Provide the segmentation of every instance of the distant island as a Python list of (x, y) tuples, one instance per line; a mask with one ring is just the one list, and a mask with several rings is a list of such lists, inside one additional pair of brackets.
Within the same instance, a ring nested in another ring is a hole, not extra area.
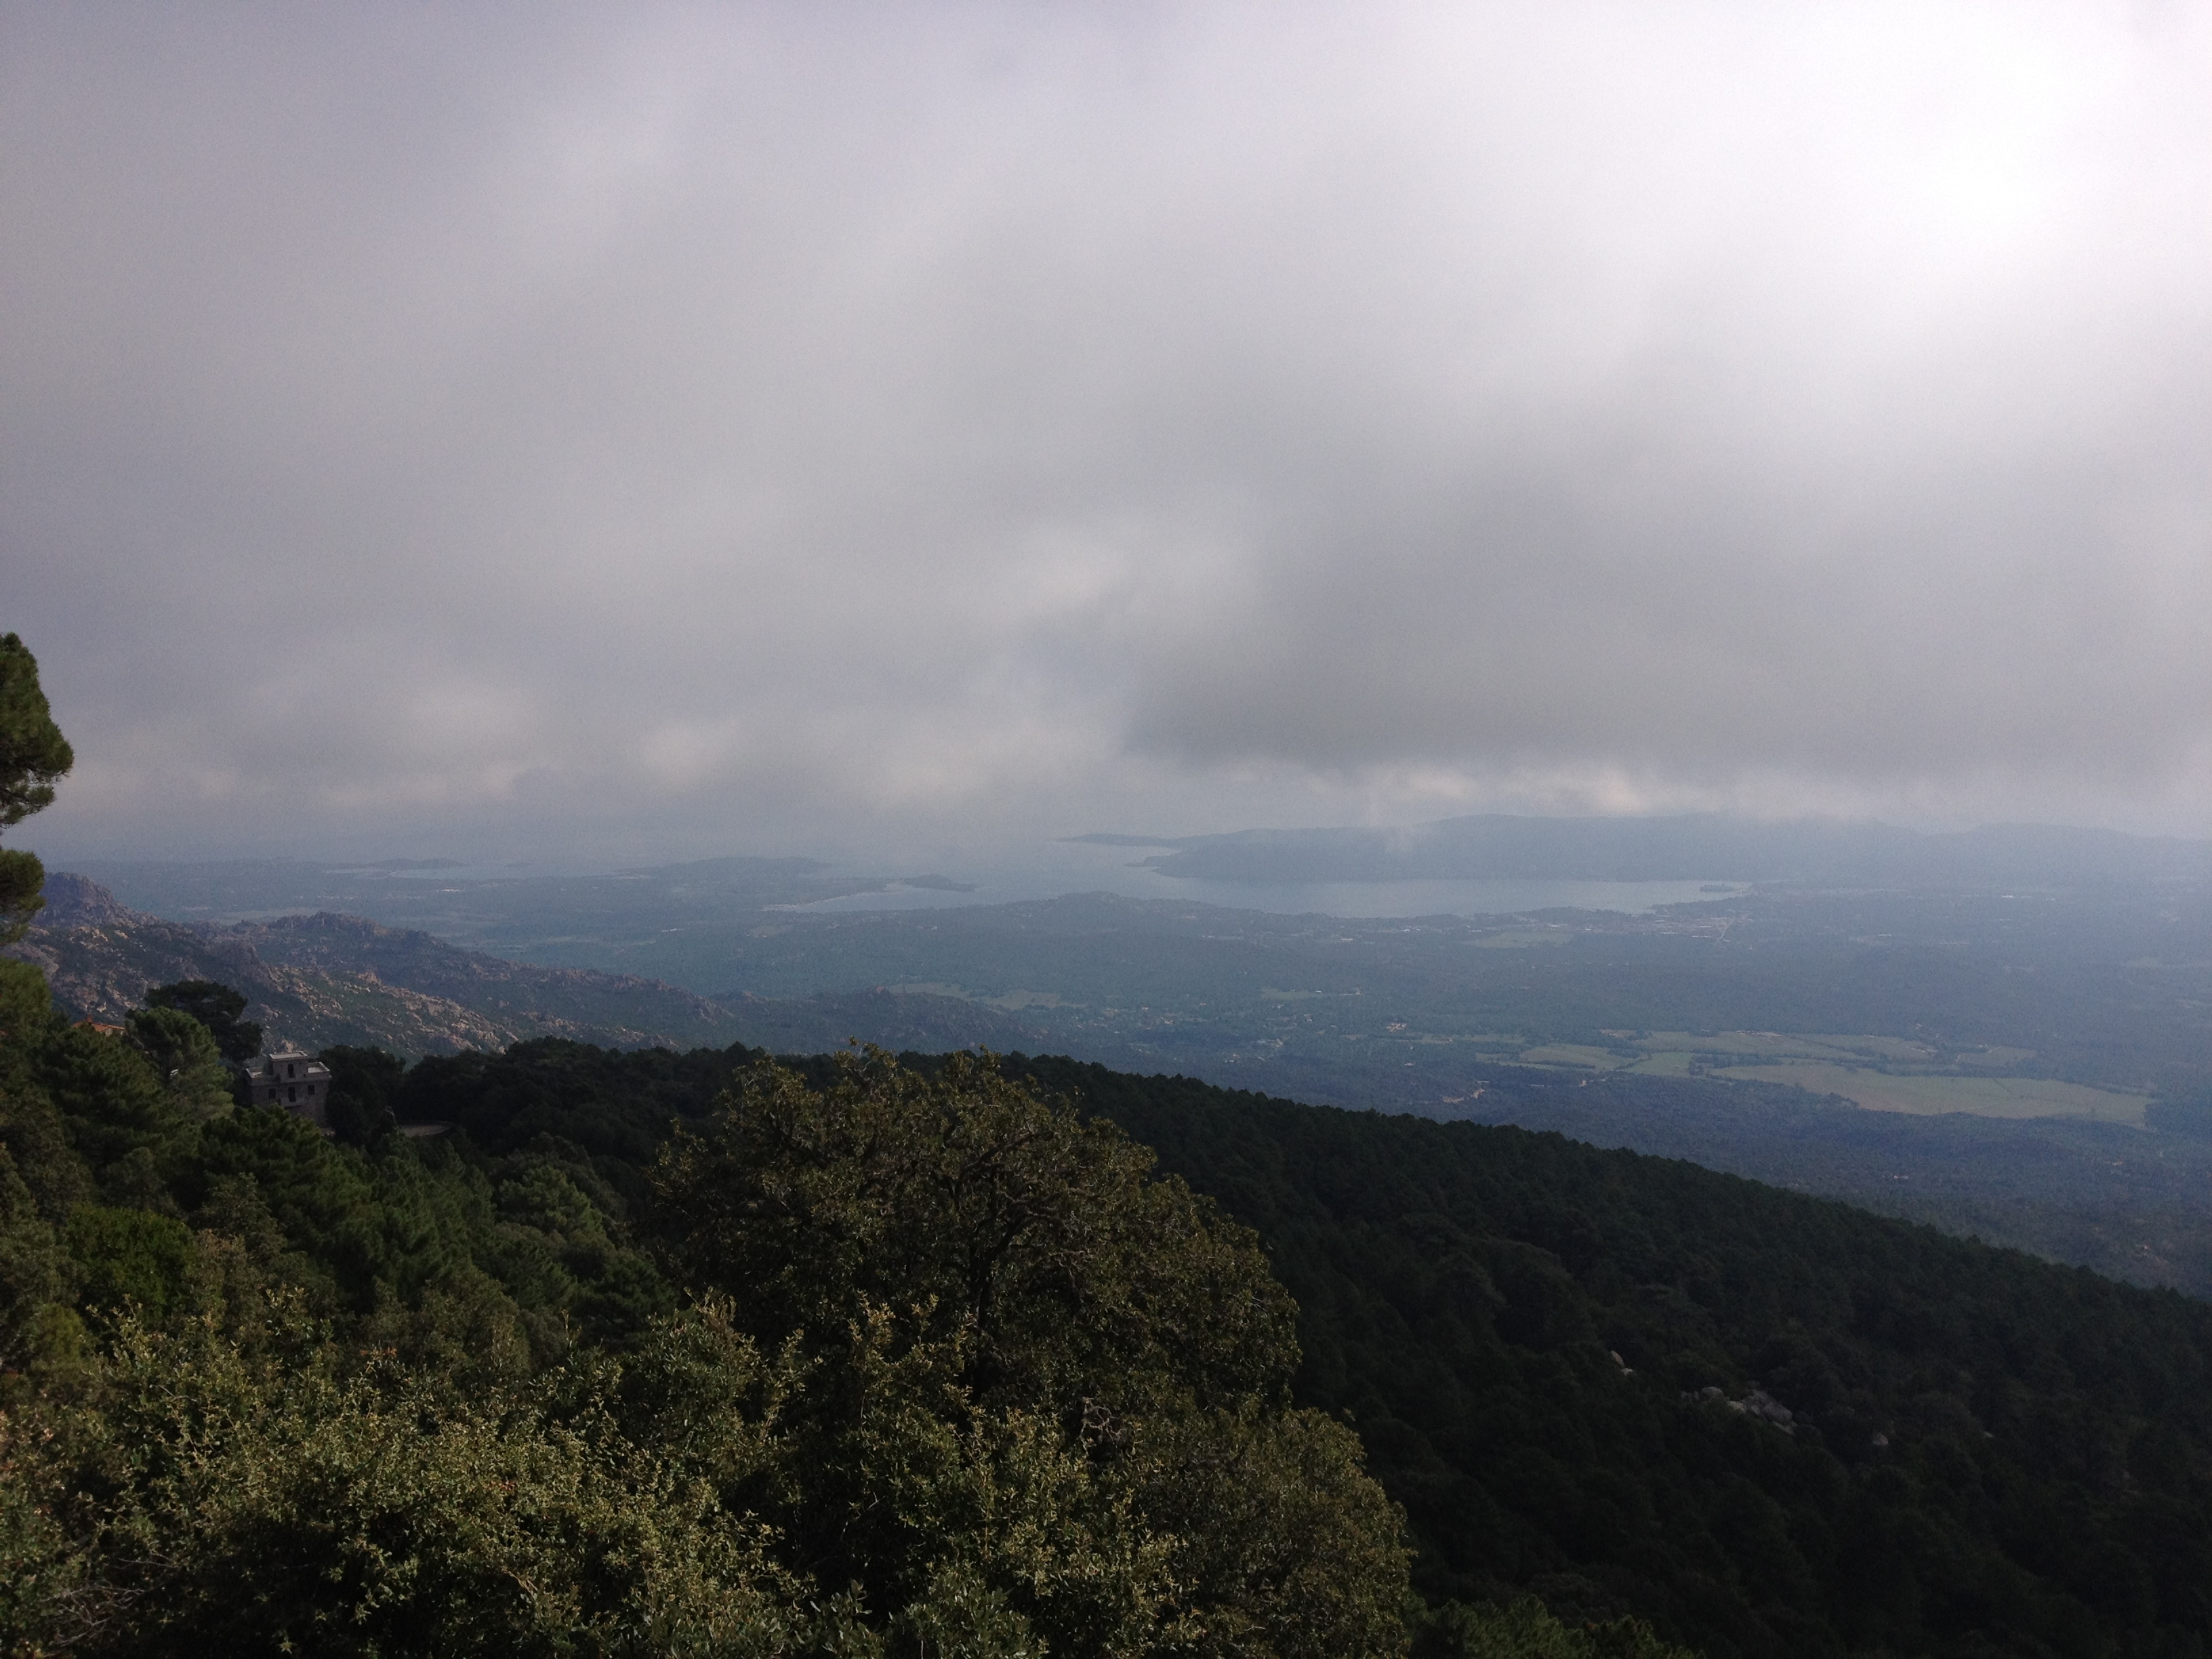
[(2063, 886), (2212, 878), (2212, 842), (2135, 836), (2108, 830), (2001, 824), (1960, 832), (1926, 834), (1871, 822), (1804, 821), (1768, 822), (1719, 815), (1632, 817), (1554, 817), (1484, 815), (1450, 818), (1401, 829), (1352, 828), (1251, 830), (1172, 839), (1103, 833), (1070, 838), (1091, 844), (1170, 849), (1145, 862), (1163, 875), (1234, 882), (1299, 883), (1455, 879), (1696, 880), (1984, 888), (2016, 883)]

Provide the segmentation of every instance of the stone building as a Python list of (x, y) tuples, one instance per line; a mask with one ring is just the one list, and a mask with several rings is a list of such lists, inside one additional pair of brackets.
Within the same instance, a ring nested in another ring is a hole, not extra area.
[(327, 1128), (326, 1108), (331, 1073), (319, 1059), (302, 1051), (289, 1048), (264, 1054), (246, 1068), (252, 1105), (281, 1107)]

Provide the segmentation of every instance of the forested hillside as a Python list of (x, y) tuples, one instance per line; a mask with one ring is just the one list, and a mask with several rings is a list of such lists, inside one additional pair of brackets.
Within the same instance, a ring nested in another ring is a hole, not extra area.
[[(1150, 1170), (1148, 1153), (969, 1060), (922, 1073), (850, 1054), (815, 1088), (744, 1053), (623, 1055), (548, 1042), (477, 1070), (333, 1050), (334, 1079), (365, 1147), (338, 1145), (285, 1111), (231, 1105), (210, 1032), (170, 1007), (140, 1009), (120, 1036), (65, 1022), (33, 969), (0, 963), (0, 1646), (13, 1653), (1032, 1655), (1046, 1652), (1334, 1656), (1401, 1654), (1415, 1626), (1443, 1650), (1592, 1651), (1539, 1613), (1417, 1614), (1397, 1512), (1361, 1468), (1358, 1438), (1340, 1420), (1291, 1405), (1295, 1310), (1250, 1234)], [(468, 1128), (417, 1143), (382, 1116), (392, 1098), (460, 1107)], [(1606, 1650), (1657, 1652), (1648, 1631), (1620, 1627)]]
[[(1127, 1072), (1176, 1071), (1312, 1101), (1559, 1129), (1576, 1138), (1680, 1158), (2026, 1248), (2129, 1280), (2212, 1294), (2212, 1121), (2196, 1096), (2122, 1101), (2150, 1127), (2061, 1116), (2024, 1121), (1861, 1109), (1818, 1090), (1873, 1079), (1888, 1089), (1936, 1092), (1914, 1108), (1975, 1103), (1974, 1090), (2069, 1088), (2053, 1080), (1988, 1077), (1990, 1053), (1940, 1055), (1933, 1032), (1911, 1043), (1830, 1035), (1816, 1041), (1738, 1030), (1653, 1036), (1582, 1031), (1574, 1042), (1482, 1055), (1463, 1043), (1407, 1040), (1395, 1000), (1370, 1009), (1365, 1028), (1303, 1049), (1232, 1035), (1226, 1054), (1185, 1042), (1216, 1016), (1203, 1005), (1129, 1011), (1158, 1031), (1119, 1034), (1053, 997), (1018, 991), (988, 1001), (951, 985), (714, 999), (639, 977), (511, 962), (414, 931), (325, 912), (189, 927), (129, 909), (94, 883), (60, 874), (27, 940), (5, 949), (46, 970), (61, 1002), (76, 1015), (118, 1024), (150, 985), (192, 977), (237, 984), (273, 1040), (382, 1048), (404, 1055), (494, 1050), (547, 1035), (616, 1047), (748, 1044), (783, 1053), (821, 1052), (854, 1035), (892, 1049), (939, 1052), (967, 1046), (1074, 1054)], [(1261, 994), (1291, 1030), (1323, 1005), (1344, 1010), (1372, 1001), (1356, 984), (1345, 996)], [(1176, 958), (1209, 973), (1236, 977), (1222, 943), (1188, 926), (1174, 940)], [(1838, 1079), (1834, 1064), (1739, 1065), (1731, 1046), (1840, 1055), (1860, 1068)], [(1579, 948), (1523, 942), (1476, 955), (1522, 960), (1544, 1001), (1544, 963)], [(1128, 941), (1073, 937), (1059, 947), (1109, 967)], [(2139, 917), (2098, 947), (2107, 956), (2136, 951), (2146, 937)], [(988, 929), (967, 945), (970, 968), (1009, 942)]]
[(1407, 1506), (1419, 1549), (1416, 1578), (1431, 1595), (1480, 1595), (1510, 1583), (1589, 1615), (1633, 1609), (1706, 1652), (2191, 1652), (2212, 1626), (2212, 1308), (1696, 1168), (1520, 1131), (1313, 1109), (1193, 1084), (1039, 1060), (1021, 1069), (1115, 1120), (1261, 1235), (1301, 1310), (1300, 1400), (1357, 1422), (1378, 1478)]
[[(1413, 1583), (1431, 1603), (1498, 1607), (1533, 1592), (1571, 1627), (1633, 1616), (1706, 1655), (2198, 1652), (2212, 1619), (2212, 1308), (1696, 1168), (1516, 1130), (1330, 1110), (1065, 1061), (1014, 1059), (1008, 1071), (1114, 1122), (1257, 1237), (1294, 1304), (1298, 1349), (1270, 1361), (1297, 1407), (1357, 1431), (1367, 1467), (1407, 1514)], [(1030, 1110), (970, 1066), (931, 1092), (884, 1065), (806, 1060), (767, 1097), (749, 1050), (613, 1052), (556, 1040), (414, 1065), (355, 1049), (333, 1055), (357, 1148), (322, 1139), (293, 1119), (187, 1099), (145, 1060), (165, 1024), (118, 1039), (63, 1025), (16, 1000), (10, 1036), (8, 1363), (15, 1400), (75, 1401), (74, 1463), (44, 1469), (46, 1507), (11, 1511), (29, 1583), (118, 1595), (119, 1527), (211, 1524), (198, 1509), (69, 1521), (68, 1482), (93, 1480), (100, 1428), (174, 1366), (252, 1415), (297, 1395), (326, 1417), (269, 1419), (276, 1440), (397, 1432), (383, 1413), (438, 1378), (437, 1433), (489, 1432), (482, 1402), (496, 1400), (505, 1481), (568, 1455), (576, 1389), (613, 1355), (655, 1376), (726, 1325), (764, 1366), (795, 1329), (793, 1297), (842, 1308), (838, 1329), (955, 1250), (865, 1219), (905, 1170), (961, 1167), (962, 1099)], [(593, 1454), (612, 1486), (561, 1500), (610, 1517), (697, 1467), (623, 1406)], [(1094, 1451), (1121, 1431), (1096, 1359), (1077, 1358), (1066, 1430)], [(1503, 1616), (1452, 1613), (1415, 1625), (1440, 1652), (1497, 1636)], [(861, 1480), (815, 1442), (744, 1466), (804, 1494), (811, 1458)], [(1147, 1283), (1149, 1222), (1127, 1237), (1113, 1284)], [(718, 1101), (775, 1098), (784, 1128), (714, 1117)], [(869, 1593), (921, 1608), (930, 1593), (902, 1566)], [(869, 1099), (921, 1103), (925, 1115), (871, 1128)], [(430, 1119), (457, 1127), (424, 1141), (392, 1126)], [(763, 1201), (802, 1226), (752, 1231)], [(717, 1499), (765, 1515), (757, 1484)], [(732, 1399), (787, 1386), (752, 1370)], [(1216, 1284), (1201, 1324), (1240, 1305)], [(666, 1549), (703, 1547), (697, 1516)], [(1062, 1187), (1062, 1214), (1101, 1208)], [(1294, 1458), (1297, 1482), (1340, 1479)], [(429, 1524), (398, 1504), (392, 1527)]]

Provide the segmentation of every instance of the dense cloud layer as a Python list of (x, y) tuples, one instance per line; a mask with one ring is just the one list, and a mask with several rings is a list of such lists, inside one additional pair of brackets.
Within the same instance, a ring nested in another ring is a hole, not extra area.
[(7, 8), (0, 97), (0, 619), (37, 649), (82, 766), (45, 830), (64, 847), (508, 845), (647, 852), (1539, 807), (1710, 806), (2014, 816), (2212, 830), (2212, 6), (1995, 5), (808, 8)]

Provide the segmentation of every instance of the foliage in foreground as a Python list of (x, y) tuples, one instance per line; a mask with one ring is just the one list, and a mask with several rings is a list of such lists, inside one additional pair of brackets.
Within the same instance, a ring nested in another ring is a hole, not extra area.
[(1448, 1602), (1425, 1617), (1413, 1659), (1695, 1659), (1692, 1650), (1662, 1641), (1646, 1622), (1629, 1616), (1576, 1626), (1563, 1622), (1534, 1596), (1522, 1596), (1503, 1605)]
[(1299, 1401), (1355, 1420), (1376, 1476), (1405, 1507), (1417, 1552), (1415, 1584), (1433, 1599), (1536, 1595), (1571, 1623), (1636, 1615), (1717, 1659), (1894, 1654), (2195, 1659), (2212, 1638), (2212, 1307), (1701, 1169), (1517, 1130), (1314, 1108), (1197, 1084), (1042, 1059), (1009, 1063), (1119, 1123), (1260, 1233), (1300, 1308)]
[[(1299, 1308), (1291, 1401), (1358, 1429), (1369, 1471), (1407, 1511), (1419, 1587), (1435, 1601), (1542, 1597), (1556, 1629), (1464, 1609), (1413, 1621), (1424, 1656), (1494, 1642), (1625, 1641), (1631, 1613), (1717, 1659), (1852, 1653), (2190, 1657), (2212, 1625), (2212, 1310), (1693, 1168), (1518, 1132), (1327, 1110), (1060, 1061), (1007, 1062), (1159, 1150), (1163, 1164), (1256, 1229)], [(1134, 1238), (1180, 1212), (1140, 1181), (1136, 1224), (1101, 1233), (1076, 1224), (1123, 1200), (1111, 1134), (1057, 1176), (1018, 1148), (975, 1170), (953, 1156), (994, 1109), (920, 1130), (930, 1091), (905, 1076), (900, 1099), (838, 1098), (835, 1062), (793, 1062), (819, 1100), (761, 1073), (736, 1116), (710, 1124), (715, 1100), (758, 1060), (742, 1050), (623, 1054), (552, 1041), (402, 1068), (376, 1055), (342, 1056), (362, 1119), (457, 1120), (442, 1139), (337, 1146), (276, 1113), (152, 1111), (133, 1041), (60, 1030), (33, 1074), (68, 1107), (1, 1133), (38, 1193), (61, 1195), (66, 1220), (0, 1228), (0, 1273), (21, 1286), (13, 1388), (105, 1363), (100, 1329), (128, 1300), (165, 1334), (257, 1283), (296, 1294), (333, 1349), (332, 1374), (432, 1378), (471, 1407), (617, 1362), (628, 1377), (686, 1301), (726, 1294), (725, 1322), (761, 1364), (803, 1363), (819, 1384), (862, 1392), (851, 1331), (868, 1309), (892, 1311), (895, 1338), (987, 1418), (1028, 1389), (1118, 1416), (1158, 1372), (1113, 1288), (1146, 1270)], [(913, 1603), (921, 1558), (852, 1534), (851, 1564), (822, 1565), (821, 1509), (732, 1498), (786, 1540), (767, 1561), (806, 1573), (814, 1601), (861, 1582), (872, 1630)], [(855, 1513), (855, 1441), (802, 1401), (779, 1396), (786, 1462)], [(1188, 1351), (1194, 1401), (1274, 1341), (1269, 1296)], [(993, 1208), (1033, 1190), (1075, 1231), (1030, 1231), (983, 1304), (971, 1302)], [(1071, 1343), (1036, 1345), (1018, 1305), (1092, 1309)], [(1793, 1409), (1791, 1426), (1728, 1408), (1755, 1385)], [(663, 1455), (640, 1418), (616, 1419), (636, 1457)], [(1148, 1304), (1171, 1330), (1179, 1319), (1163, 1286)], [(671, 1123), (693, 1124), (658, 1175)], [(1208, 1528), (1238, 1535), (1226, 1500)], [(7, 1250), (43, 1228), (45, 1254)]]
[[(879, 1055), (847, 1057), (823, 1089), (761, 1065), (700, 1133), (679, 1135), (656, 1166), (651, 1241), (586, 1198), (577, 1149), (494, 1176), (453, 1148), (428, 1165), (396, 1135), (368, 1153), (337, 1147), (280, 1113), (205, 1114), (125, 1040), (58, 1028), (18, 1001), (7, 1144), (24, 1146), (53, 1206), (11, 1174), (7, 1316), (15, 1334), (0, 1437), (0, 1630), (18, 1653), (314, 1652), (1357, 1655), (1403, 1650), (1409, 1601), (1401, 1524), (1343, 1424), (1289, 1406), (1295, 1313), (1251, 1237), (1175, 1182), (1150, 1179), (1148, 1153), (973, 1061), (927, 1079)], [(635, 1261), (684, 1291), (578, 1344), (568, 1320), (585, 1303), (554, 1242), (596, 1233), (601, 1258)], [(568, 1274), (567, 1297), (532, 1291), (532, 1272)]]
[[(56, 782), (73, 768), (73, 752), (52, 718), (49, 705), (39, 683), (36, 659), (15, 633), (0, 635), (0, 831), (10, 828), (53, 802)], [(21, 849), (0, 849), (0, 945), (21, 938), (42, 903), (43, 866), (35, 855)]]

